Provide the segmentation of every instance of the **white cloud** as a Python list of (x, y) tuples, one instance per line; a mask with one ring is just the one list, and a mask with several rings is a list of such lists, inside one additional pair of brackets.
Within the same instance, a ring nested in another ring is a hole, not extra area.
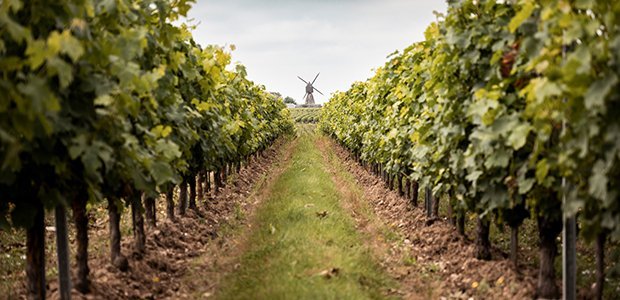
[(335, 90), (346, 90), (355, 80), (364, 80), (372, 75), (371, 70), (380, 66), (386, 61), (386, 56), (398, 49), (402, 49), (414, 42), (422, 40), (424, 31), (435, 18), (432, 10), (445, 11), (447, 5), (442, 1), (394, 0), (331, 1), (271, 0), (263, 1), (241, 0), (200, 0), (190, 12), (189, 17), (200, 23), (194, 33), (195, 39), (202, 44), (235, 44), (238, 48), (233, 54), (233, 60), (239, 61), (247, 67), (249, 79), (264, 85), (271, 91), (276, 91), (300, 101), (304, 91), (304, 84), (296, 78), (297, 74), (305, 79), (313, 79), (317, 72), (322, 72), (315, 86), (327, 96), (316, 95), (317, 102), (325, 102)]

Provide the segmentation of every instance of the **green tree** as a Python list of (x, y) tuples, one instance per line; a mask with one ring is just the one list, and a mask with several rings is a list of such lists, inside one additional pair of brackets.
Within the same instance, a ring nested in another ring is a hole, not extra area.
[(295, 105), (297, 104), (295, 100), (291, 97), (290, 96), (286, 96), (284, 99), (284, 103), (289, 104), (295, 104)]

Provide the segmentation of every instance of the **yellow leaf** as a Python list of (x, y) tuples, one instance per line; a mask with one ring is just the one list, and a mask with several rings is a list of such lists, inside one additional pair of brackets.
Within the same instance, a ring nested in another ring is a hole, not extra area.
[(172, 128), (169, 126), (165, 126), (161, 133), (161, 137), (165, 138), (172, 132)]
[(104, 95), (99, 96), (94, 100), (94, 104), (96, 105), (107, 106), (111, 105), (114, 101), (114, 100), (110, 95), (106, 94)]
[(213, 103), (205, 102), (201, 102), (195, 107), (201, 112), (208, 111), (212, 109), (215, 106), (211, 104)]
[(527, 1), (522, 7), (518, 13), (512, 18), (508, 26), (511, 33), (514, 33), (518, 27), (520, 27), (523, 22), (531, 16), (535, 8), (535, 4), (531, 1)]
[(157, 137), (160, 137), (162, 135), (163, 127), (162, 125), (158, 125), (154, 127), (150, 130), (151, 133)]
[(476, 288), (480, 285), (479, 284), (477, 281), (474, 281), (471, 285), (471, 287), (475, 289)]
[(417, 131), (413, 133), (409, 136), (410, 141), (415, 144), (416, 143), (419, 141), (419, 134)]
[(477, 100), (481, 100), (486, 98), (487, 91), (483, 88), (479, 88), (474, 94), (474, 98)]
[(60, 34), (56, 31), (51, 33), (47, 40), (48, 51), (54, 54), (60, 52), (69, 56), (74, 62), (78, 60), (83, 54), (84, 50), (79, 40), (72, 36), (70, 30), (65, 30)]
[(50, 53), (44, 42), (39, 40), (33, 40), (35, 41), (29, 42), (28, 46), (26, 50), (26, 55), (28, 56), (30, 65), (32, 69), (35, 69), (42, 65), (45, 60), (50, 57), (54, 56), (57, 53)]
[(505, 280), (504, 276), (499, 277), (496, 281), (496, 285), (499, 286), (503, 285), (503, 284)]
[(53, 31), (48, 37), (47, 42), (47, 49), (51, 55), (55, 55), (56, 54), (60, 51), (61, 45), (61, 36), (57, 31)]

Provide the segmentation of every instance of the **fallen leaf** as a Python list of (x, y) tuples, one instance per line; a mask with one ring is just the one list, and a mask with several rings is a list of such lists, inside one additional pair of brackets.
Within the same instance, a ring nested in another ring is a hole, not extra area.
[(498, 278), (496, 282), (496, 285), (499, 286), (503, 285), (503, 284), (505, 280), (504, 276), (502, 276)]
[(322, 218), (323, 218), (327, 217), (328, 213), (328, 211), (324, 211), (320, 212), (316, 212), (317, 217)]
[(338, 275), (340, 271), (340, 269), (338, 268), (333, 268), (325, 270), (324, 270), (319, 273), (318, 274), (318, 275), (326, 278), (327, 279), (329, 279)]

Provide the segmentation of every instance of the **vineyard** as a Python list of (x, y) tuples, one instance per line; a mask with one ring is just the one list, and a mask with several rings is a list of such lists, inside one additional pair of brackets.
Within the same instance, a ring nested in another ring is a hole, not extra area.
[(0, 299), (275, 299), (393, 299), (527, 299), (611, 299), (620, 296), (620, 93), (620, 2), (597, 0), (502, 1), (484, 0), (448, 1), (448, 10), (427, 27), (424, 40), (392, 54), (370, 79), (353, 83), (347, 91), (334, 93), (322, 108), (287, 108), (281, 97), (249, 79), (245, 66), (232, 62), (235, 46), (200, 45), (193, 36), (193, 26), (184, 24), (194, 0), (57, 1), (46, 3), (13, 0), (0, 3), (0, 155)]
[[(473, 213), (476, 224), (476, 258), (486, 260), (491, 259), (490, 225), (511, 228), (510, 258), (515, 266), (520, 266), (518, 232), (524, 223), (534, 220), (540, 241), (536, 297), (560, 298), (560, 291), (556, 279), (557, 240), (563, 228), (563, 219), (576, 216), (580, 240), (595, 244), (596, 266), (595, 298), (602, 298), (607, 275), (618, 277), (617, 245), (620, 238), (620, 207), (617, 195), (620, 162), (618, 138), (618, 65), (620, 57), (620, 4), (603, 1), (550, 1), (540, 4), (530, 1), (520, 1), (516, 4), (491, 1), (450, 1), (447, 14), (428, 27), (425, 40), (391, 56), (388, 62), (368, 81), (354, 83), (348, 91), (336, 94), (323, 108), (320, 125), (322, 130), (347, 148), (364, 166), (380, 176), (402, 194), (407, 194), (416, 206), (419, 190), (424, 190), (424, 207), (429, 219), (437, 218), (441, 200), (446, 202), (448, 220), (464, 236), (467, 216)], [(605, 254), (612, 256), (605, 264)]]
[[(146, 252), (145, 219), (148, 226), (156, 227), (156, 198), (165, 193), (168, 219), (175, 220), (175, 205), (181, 217), (201, 204), (205, 182), (218, 190), (232, 172), (236, 171), (254, 155), (262, 152), (280, 136), (293, 131), (293, 124), (285, 105), (258, 85), (248, 80), (243, 65), (229, 67), (230, 55), (223, 47), (196, 45), (187, 27), (172, 25), (190, 9), (187, 1), (166, 2), (145, 0), (94, 4), (90, 2), (56, 1), (45, 9), (17, 1), (3, 2), (1, 8), (2, 95), (0, 117), (2, 172), (0, 176), (0, 225), (26, 228), (26, 258), (27, 294), (29, 298), (44, 299), (46, 294), (45, 265), (45, 212), (55, 211), (58, 268), (63, 299), (69, 296), (69, 272), (66, 209), (70, 208), (75, 227), (77, 273), (73, 285), (79, 292), (86, 293), (90, 290), (88, 251), (89, 206), (107, 201), (110, 235), (110, 263), (122, 270), (127, 269), (127, 259), (121, 252), (120, 213), (128, 207), (131, 211), (135, 253), (138, 258)], [(175, 185), (179, 190), (177, 204), (173, 198)]]
[(291, 116), (293, 120), (297, 123), (317, 123), (319, 120), (320, 112), (321, 108), (291, 108), (290, 111)]

